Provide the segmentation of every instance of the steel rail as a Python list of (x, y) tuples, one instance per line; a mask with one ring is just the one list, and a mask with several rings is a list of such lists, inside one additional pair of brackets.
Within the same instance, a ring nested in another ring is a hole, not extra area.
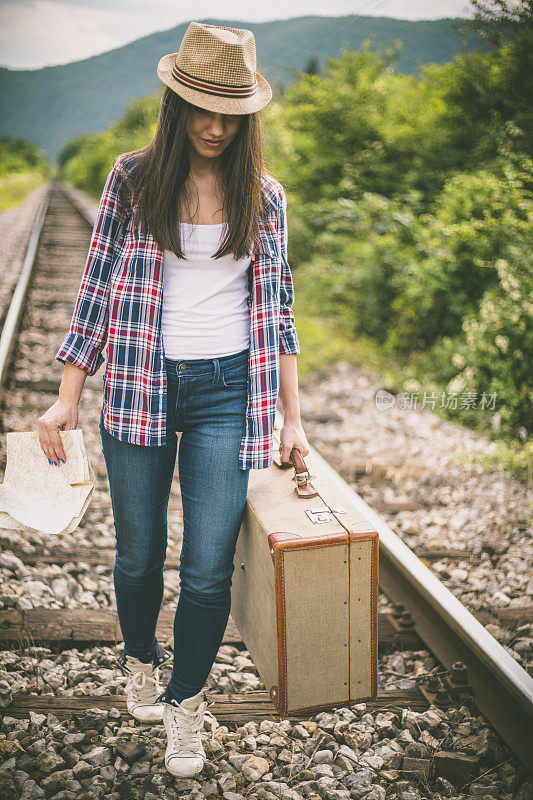
[(9, 368), (12, 351), (21, 319), (33, 270), (37, 250), (44, 222), (48, 209), (54, 183), (50, 182), (41, 201), (26, 251), (23, 264), (0, 335), (0, 386), (4, 386)]
[(82, 203), (71, 185), (62, 182), (57, 184), (59, 189), (88, 224), (93, 228), (96, 220), (96, 213), (91, 211), (83, 202)]
[[(417, 633), (441, 664), (447, 668), (461, 660), (468, 667), (468, 683), (472, 690), (477, 708), (493, 726), (528, 770), (532, 769), (531, 746), (533, 739), (533, 679), (436, 576), (393, 531), (390, 527), (357, 493), (310, 444), (311, 455), (335, 484), (348, 503), (353, 504), (378, 532), (380, 544), (379, 586), (391, 601), (404, 604), (411, 614)], [(281, 427), (283, 416), (277, 409), (275, 427)]]

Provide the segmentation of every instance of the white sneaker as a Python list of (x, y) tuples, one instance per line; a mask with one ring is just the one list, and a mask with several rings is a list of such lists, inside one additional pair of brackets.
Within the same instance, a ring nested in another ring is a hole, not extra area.
[(211, 727), (211, 740), (215, 741), (215, 730), (219, 723), (211, 713), (205, 709), (209, 706), (214, 705), (214, 701), (207, 700), (204, 688), (195, 695), (179, 702), (169, 696), (167, 690), (158, 698), (158, 702), (163, 703), (163, 719), (168, 741), (165, 756), (165, 765), (170, 774), (176, 777), (189, 777), (201, 771), (205, 763), (206, 755), (201, 739), (201, 732), (204, 727), (204, 716)]
[(161, 692), (161, 687), (159, 683), (159, 665), (168, 660), (171, 656), (159, 646), (151, 662), (145, 663), (134, 657), (124, 654), (116, 661), (128, 678), (125, 688), (128, 712), (139, 721), (150, 723), (163, 721), (163, 708), (155, 703)]

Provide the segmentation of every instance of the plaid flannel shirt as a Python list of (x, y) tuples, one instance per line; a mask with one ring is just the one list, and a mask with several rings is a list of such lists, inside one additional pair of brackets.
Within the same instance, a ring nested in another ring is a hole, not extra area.
[[(119, 211), (117, 204), (118, 171), (122, 163), (127, 169), (127, 156), (119, 156), (107, 177), (94, 225), (88, 254), (69, 330), (55, 357), (61, 363), (69, 362), (94, 375), (104, 360), (102, 351), (107, 341), (107, 360), (103, 380), (103, 420), (106, 431), (121, 440), (141, 445), (161, 446), (166, 444), (167, 382), (161, 323), (163, 251), (148, 231), (139, 230), (137, 237), (133, 230), (132, 216), (134, 205), (125, 213)], [(255, 249), (249, 271), (250, 345), (248, 391), (245, 426), (239, 452), (239, 468), (268, 468), (273, 463), (273, 435), (276, 403), (279, 389), (279, 353), (300, 354), (292, 307), (294, 293), (291, 272), (287, 259), (286, 195), (281, 184), (270, 176), (262, 175), (262, 190), (266, 214), (265, 221), (260, 220), (260, 247)]]

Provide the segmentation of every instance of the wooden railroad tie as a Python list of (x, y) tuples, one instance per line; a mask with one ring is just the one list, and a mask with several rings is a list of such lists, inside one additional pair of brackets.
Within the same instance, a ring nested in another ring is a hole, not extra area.
[[(39, 645), (48, 645), (53, 649), (62, 649), (73, 647), (84, 649), (92, 644), (102, 644), (111, 645), (122, 642), (122, 636), (115, 609), (97, 609), (87, 608), (65, 609), (36, 608), (31, 610), (0, 610), (0, 643), (4, 649), (14, 649), (27, 647), (32, 644)], [(405, 628), (388, 612), (380, 612), (378, 623), (379, 653), (386, 653), (398, 650), (417, 650), (424, 649), (424, 645), (412, 628)], [(175, 607), (163, 607), (160, 612), (156, 632), (158, 640), (163, 643), (172, 637)], [(245, 650), (242, 638), (230, 616), (222, 642)]]
[[(45, 714), (51, 713), (61, 720), (73, 717), (83, 717), (97, 709), (110, 711), (113, 707), (121, 712), (121, 718), (131, 718), (126, 708), (126, 697), (122, 695), (58, 697), (53, 694), (16, 694), (11, 704), (5, 708), (0, 709), (0, 717), (7, 716), (18, 718), (27, 718), (30, 711)], [(208, 690), (205, 694), (216, 704), (210, 709), (221, 724), (231, 723), (242, 724), (252, 720), (259, 723), (265, 719), (276, 719), (307, 720), (317, 712), (281, 715), (276, 711), (267, 692), (254, 691), (241, 694), (233, 693), (227, 694), (215, 693)], [(400, 711), (405, 708), (415, 711), (426, 711), (429, 703), (418, 688), (406, 690), (381, 690), (377, 699), (366, 702), (367, 710), (372, 713), (391, 711)], [(132, 719), (132, 724), (140, 725)]]

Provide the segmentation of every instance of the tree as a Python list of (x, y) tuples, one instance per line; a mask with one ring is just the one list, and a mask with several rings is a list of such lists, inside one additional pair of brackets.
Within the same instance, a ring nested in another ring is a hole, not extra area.
[(516, 149), (533, 155), (533, 0), (522, 0), (518, 3), (510, 0), (471, 0), (475, 13), (474, 17), (453, 25), (461, 32), (472, 29), (493, 46), (490, 53), (465, 52), (454, 62), (457, 66), (457, 73), (453, 88), (446, 97), (446, 103), (455, 118), (455, 125), (458, 131), (466, 131), (471, 137), (471, 130), (475, 129), (479, 143), (475, 154), (477, 158), (489, 158), (495, 155), (497, 139), (508, 123), (513, 122), (520, 131), (515, 140)]
[(308, 61), (306, 66), (304, 68), (304, 72), (308, 74), (313, 75), (320, 74), (320, 67), (318, 58), (316, 56), (312, 56)]
[(476, 10), (472, 20), (465, 20), (466, 26), (471, 28), (496, 47), (501, 47), (508, 41), (519, 41), (525, 38), (530, 41), (531, 32), (533, 27), (533, 0), (520, 0), (516, 2), (509, 2), (509, 0), (471, 0), (472, 7)]

